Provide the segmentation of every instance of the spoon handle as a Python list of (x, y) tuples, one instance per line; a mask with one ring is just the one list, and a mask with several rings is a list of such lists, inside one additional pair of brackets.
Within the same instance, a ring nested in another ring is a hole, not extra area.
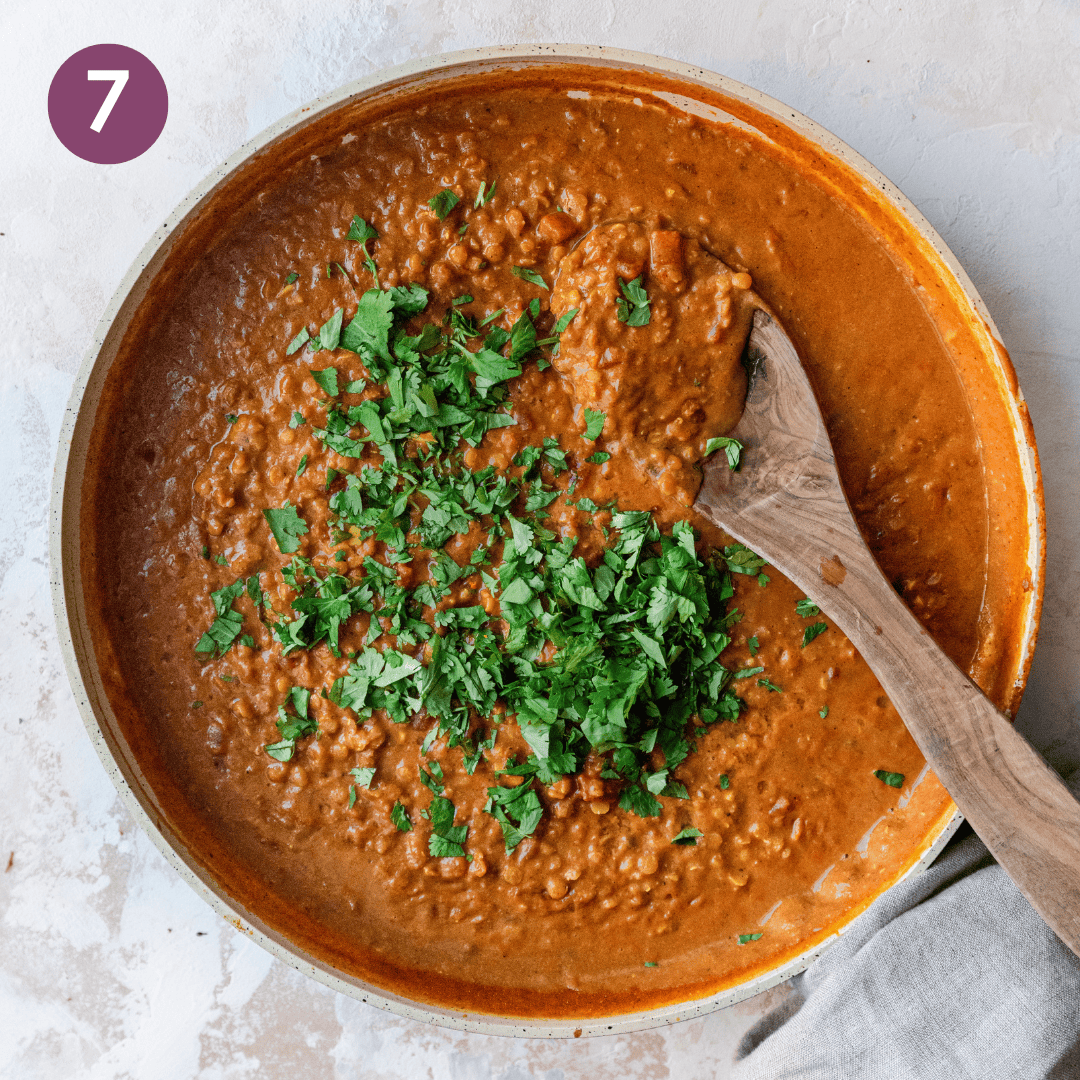
[(857, 529), (839, 483), (819, 483), (811, 499), (782, 490), (753, 505), (715, 515), (718, 525), (766, 558), (808, 594), (848, 637), (870, 666), (936, 774), (987, 847), (1046, 922), (1072, 951), (1080, 956), (1080, 806), (1057, 773), (937, 645), (888, 583)]

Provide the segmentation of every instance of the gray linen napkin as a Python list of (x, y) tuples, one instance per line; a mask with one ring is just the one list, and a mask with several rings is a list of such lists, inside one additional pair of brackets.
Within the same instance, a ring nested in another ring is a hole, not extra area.
[[(1049, 930), (966, 825), (925, 873), (898, 885), (871, 909), (808, 971), (792, 981), (793, 995), (749, 1031), (738, 1048), (732, 1080), (1076, 1080), (1080, 1077), (1080, 962)], [(1075, 793), (1080, 785), (1080, 771), (1069, 780)]]

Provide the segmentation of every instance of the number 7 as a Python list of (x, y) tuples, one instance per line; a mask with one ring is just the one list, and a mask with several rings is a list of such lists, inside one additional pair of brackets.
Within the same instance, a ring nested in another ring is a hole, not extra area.
[(93, 131), (100, 133), (117, 102), (122, 91), (129, 79), (130, 70), (88, 70), (87, 75), (88, 81), (111, 81), (113, 84), (103, 102), (90, 126)]

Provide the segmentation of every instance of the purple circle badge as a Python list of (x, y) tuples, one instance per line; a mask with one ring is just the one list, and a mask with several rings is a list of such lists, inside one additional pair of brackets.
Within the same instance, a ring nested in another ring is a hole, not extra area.
[(114, 164), (129, 161), (141, 155), (153, 145), (163, 130), (168, 115), (168, 93), (163, 79), (155, 64), (136, 50), (118, 44), (99, 44), (78, 51), (63, 63), (53, 78), (48, 95), (49, 119), (55, 134), (68, 150), (84, 160), (101, 164)]

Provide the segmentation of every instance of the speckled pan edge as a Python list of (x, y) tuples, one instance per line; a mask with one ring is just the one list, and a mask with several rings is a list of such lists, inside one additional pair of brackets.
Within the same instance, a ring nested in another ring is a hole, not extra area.
[[(984, 304), (961, 265), (923, 216), (889, 180), (839, 139), (805, 116), (756, 90), (712, 72), (657, 56), (600, 46), (541, 44), (466, 50), (427, 57), (375, 73), (321, 97), (271, 125), (209, 174), (176, 208), (141, 251), (107, 305), (78, 372), (62, 423), (50, 508), (50, 585), (64, 665), (88, 734), (110, 778), (133, 817), (183, 879), (224, 918), (285, 963), (337, 991), (408, 1018), (458, 1030), (512, 1037), (565, 1038), (625, 1033), (691, 1019), (744, 1000), (798, 974), (835, 941), (838, 934), (766, 973), (707, 998), (647, 1011), (597, 1019), (531, 1020), (467, 1014), (420, 1004), (377, 989), (314, 960), (221, 891), (169, 831), (135, 763), (126, 755), (100, 682), (84, 616), (79, 568), (79, 501), (91, 421), (96, 412), (104, 380), (130, 318), (176, 237), (203, 202), (239, 168), (268, 146), (350, 100), (434, 78), (508, 67), (567, 62), (654, 72), (711, 89), (740, 100), (799, 133), (859, 173), (913, 224), (956, 280), (976, 319), (995, 343), (1001, 339)], [(1045, 552), (1044, 513), (1037, 452), (1024, 401), (1006, 356), (999, 352), (997, 376), (1002, 395), (1011, 411), (1028, 501), (1028, 550), (1032, 579), (1023, 620), (1023, 639), (1015, 686), (1023, 687), (1036, 638), (1043, 587)], [(904, 878), (919, 872), (932, 861), (962, 821), (958, 811), (949, 817)]]

